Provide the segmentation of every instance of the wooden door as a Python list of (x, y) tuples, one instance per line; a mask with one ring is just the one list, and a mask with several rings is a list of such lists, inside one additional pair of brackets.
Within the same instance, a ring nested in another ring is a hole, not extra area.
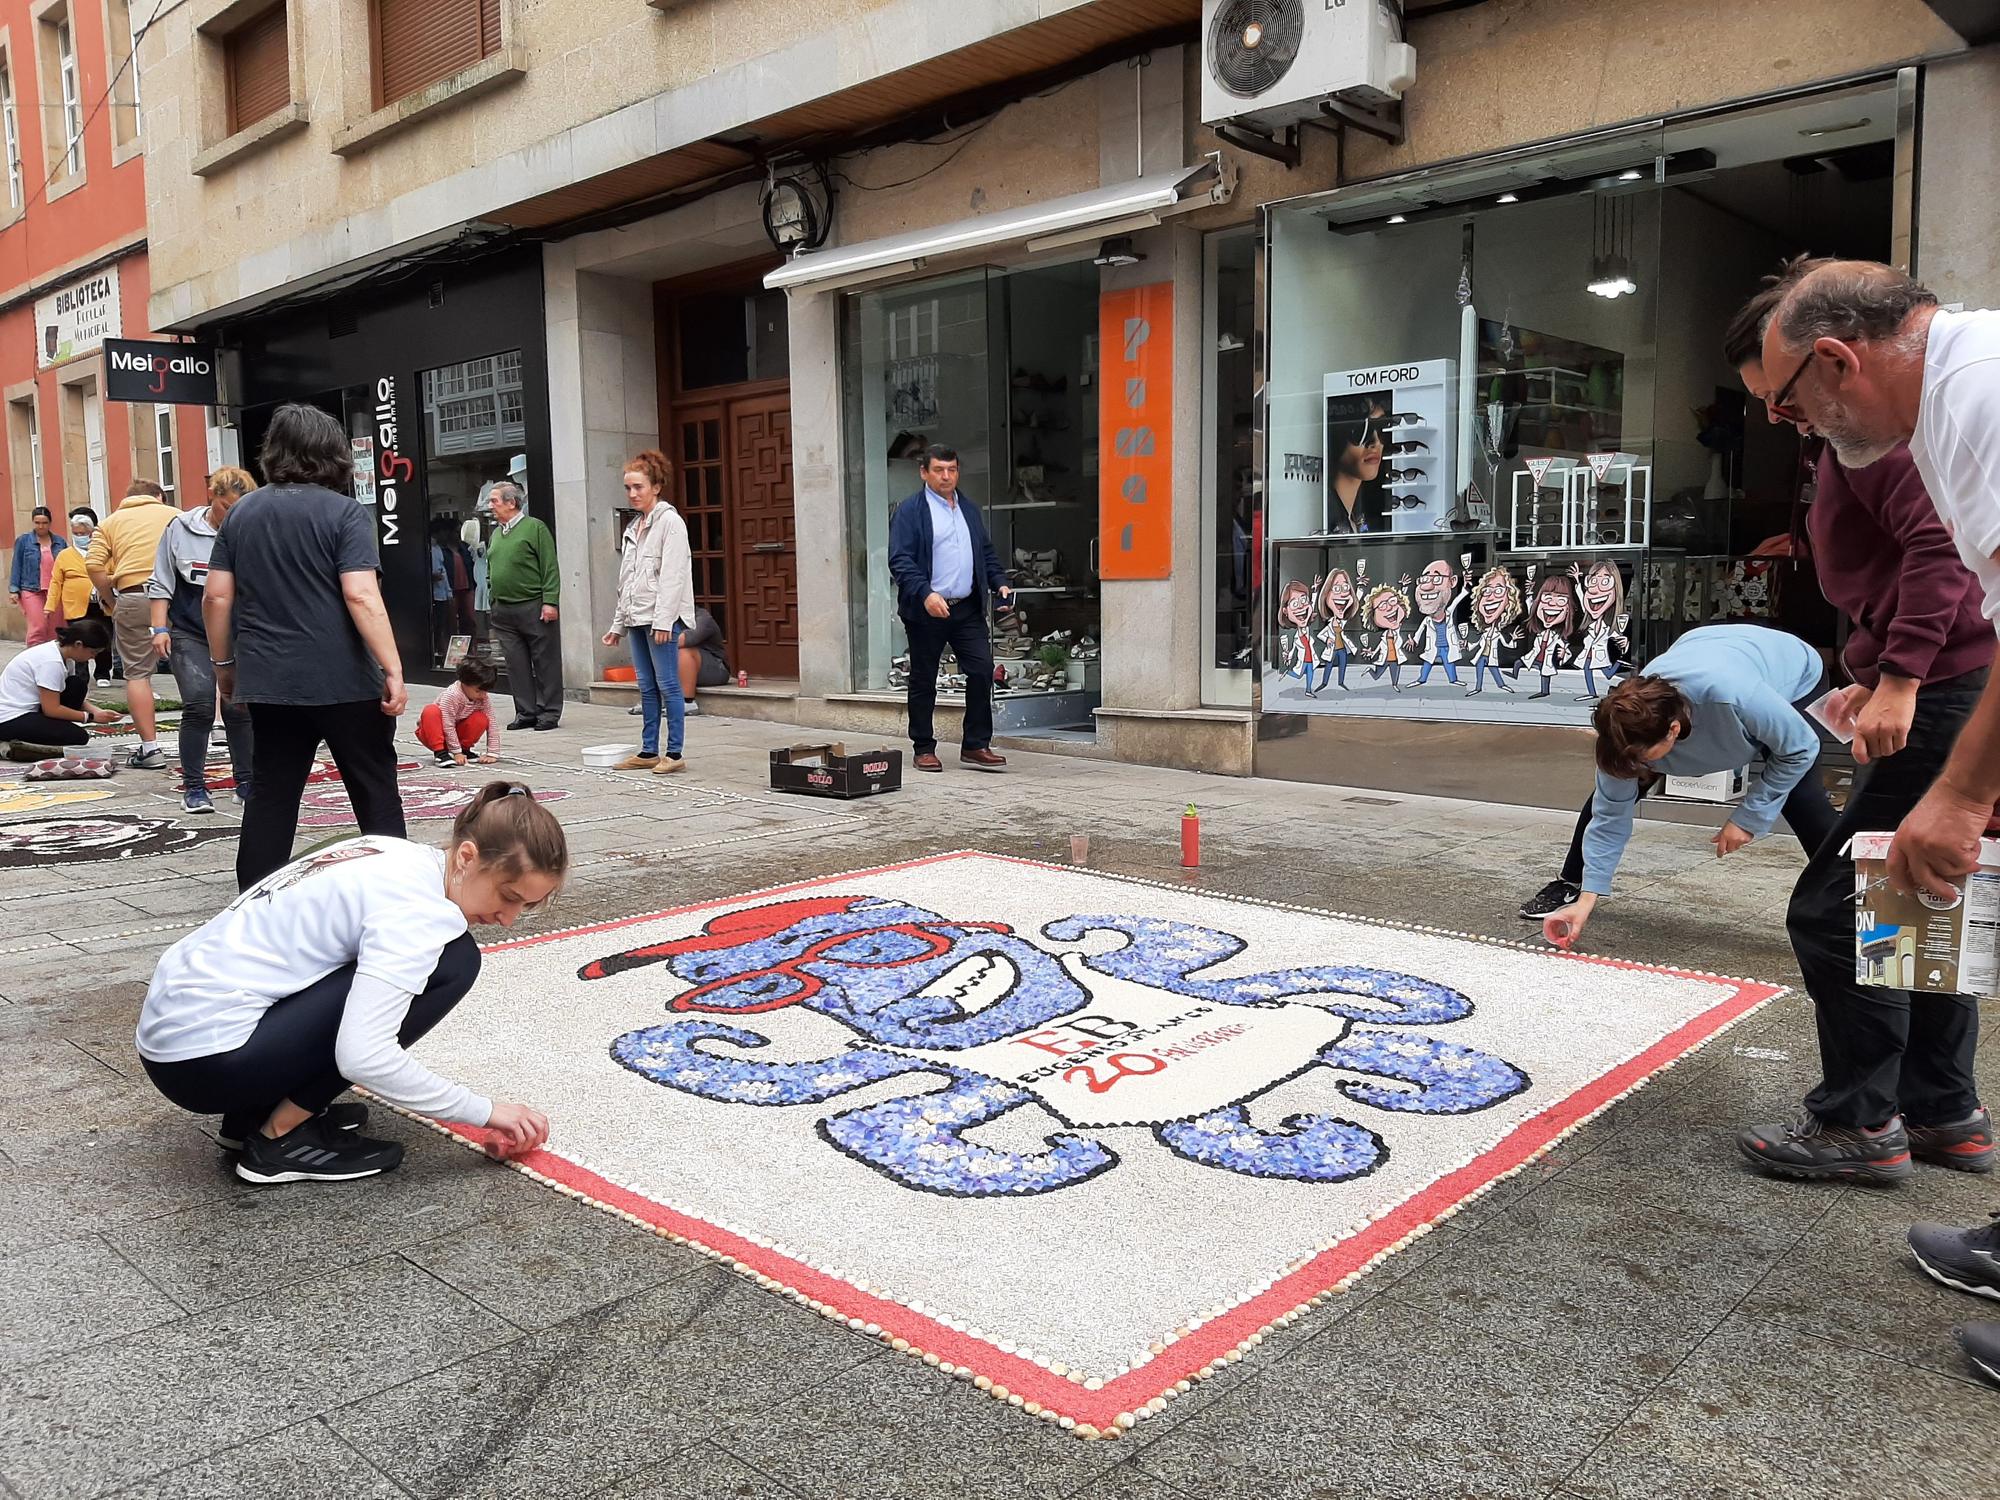
[(731, 617), (725, 624), (732, 662), (755, 676), (798, 677), (798, 598), (789, 393), (732, 398), (726, 405), (727, 497)]

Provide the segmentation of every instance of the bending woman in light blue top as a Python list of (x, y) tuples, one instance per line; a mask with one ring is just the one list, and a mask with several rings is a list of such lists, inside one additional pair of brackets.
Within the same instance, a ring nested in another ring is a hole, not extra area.
[(1575, 892), (1544, 918), (1544, 935), (1557, 946), (1568, 947), (1580, 936), (1599, 898), (1607, 894), (1629, 838), (1637, 802), (1666, 775), (1701, 776), (1762, 763), (1762, 774), (1712, 839), (1719, 859), (1769, 832), (1781, 815), (1811, 857), (1831, 834), (1837, 819), (1817, 772), (1822, 740), (1802, 709), (1823, 691), (1824, 667), (1816, 650), (1795, 636), (1757, 625), (1717, 625), (1690, 631), (1635, 676), (1610, 689), (1595, 711), (1597, 773), (1595, 794), (1581, 818), (1562, 881)]

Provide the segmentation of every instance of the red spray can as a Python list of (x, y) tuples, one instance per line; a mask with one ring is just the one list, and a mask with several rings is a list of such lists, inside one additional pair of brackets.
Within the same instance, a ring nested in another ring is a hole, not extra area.
[(1196, 807), (1190, 802), (1181, 820), (1181, 863), (1184, 868), (1198, 868), (1200, 864), (1200, 825)]

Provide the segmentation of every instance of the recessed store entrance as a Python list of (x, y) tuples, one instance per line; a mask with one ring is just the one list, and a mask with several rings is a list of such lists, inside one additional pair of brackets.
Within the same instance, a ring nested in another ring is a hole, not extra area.
[(656, 286), (656, 322), (660, 344), (661, 430), (666, 451), (676, 466), (677, 501), (688, 527), (697, 602), (715, 617), (725, 636), (728, 661), (756, 678), (796, 679), (799, 659), (797, 551), (794, 520), (787, 294), (762, 289), (758, 281), (768, 266), (756, 265), (694, 280)]

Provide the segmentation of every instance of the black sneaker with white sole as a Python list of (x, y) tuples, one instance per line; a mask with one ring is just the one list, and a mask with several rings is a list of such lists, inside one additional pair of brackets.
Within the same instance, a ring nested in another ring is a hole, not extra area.
[(1539, 921), (1558, 910), (1573, 904), (1581, 897), (1581, 887), (1562, 878), (1551, 881), (1520, 907), (1519, 915), (1524, 920)]
[(318, 1116), (274, 1140), (254, 1131), (247, 1139), (234, 1167), (239, 1178), (256, 1184), (277, 1184), (301, 1181), (346, 1181), (393, 1170), (402, 1163), (404, 1151), (399, 1143), (376, 1140), (331, 1128)]
[(1953, 1331), (1961, 1347), (1975, 1366), (1991, 1379), (2000, 1383), (2000, 1323), (1959, 1324)]
[[(333, 1130), (345, 1132), (358, 1131), (366, 1125), (369, 1116), (367, 1106), (355, 1101), (341, 1101), (331, 1105), (318, 1116)], [(228, 1150), (241, 1150), (246, 1139), (257, 1130), (264, 1117), (252, 1119), (226, 1114), (221, 1119), (216, 1139), (219, 1145)]]
[(1994, 1214), (1986, 1225), (1969, 1228), (1957, 1228), (1933, 1222), (1918, 1222), (1911, 1227), (1906, 1238), (1918, 1266), (1942, 1285), (2000, 1302), (2000, 1214)]

